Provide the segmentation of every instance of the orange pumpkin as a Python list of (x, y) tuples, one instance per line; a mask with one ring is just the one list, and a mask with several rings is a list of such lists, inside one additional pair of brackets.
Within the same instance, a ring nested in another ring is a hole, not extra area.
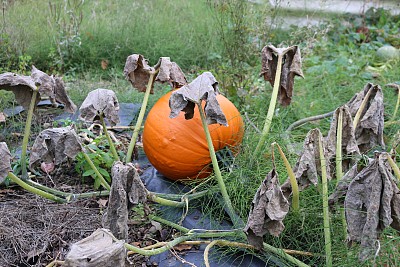
[[(193, 119), (185, 120), (183, 111), (175, 118), (169, 118), (170, 111), (169, 104), (169, 100), (171, 91), (158, 100), (149, 113), (145, 122), (143, 134), (143, 145), (146, 155), (150, 162), (160, 173), (169, 178), (175, 180), (203, 178), (207, 177), (211, 172), (212, 168), (210, 166), (211, 160), (205, 135), (198, 110), (196, 107)], [(238, 146), (242, 141), (244, 130), (244, 124), (240, 114), (232, 102), (222, 95), (218, 95), (217, 99), (227, 119), (229, 126), (227, 127), (217, 124), (208, 125), (215, 150), (217, 151), (227, 146), (234, 148)]]

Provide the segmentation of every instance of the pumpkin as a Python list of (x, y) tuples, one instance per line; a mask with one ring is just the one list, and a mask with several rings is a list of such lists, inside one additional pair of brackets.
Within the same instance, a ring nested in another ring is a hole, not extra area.
[[(205, 135), (199, 113), (196, 108), (193, 119), (187, 120), (184, 117), (184, 112), (181, 112), (177, 118), (169, 118), (170, 111), (169, 104), (169, 99), (172, 92), (169, 92), (158, 100), (149, 112), (145, 122), (143, 134), (142, 138), (144, 151), (149, 161), (162, 175), (173, 180), (205, 178), (211, 173), (212, 169), (210, 166), (211, 160)], [(229, 125), (227, 127), (217, 124), (208, 125), (213, 142), (215, 152), (227, 146), (235, 150), (242, 141), (244, 130), (244, 124), (239, 112), (232, 102), (220, 94), (216, 96), (219, 104), (227, 119)]]

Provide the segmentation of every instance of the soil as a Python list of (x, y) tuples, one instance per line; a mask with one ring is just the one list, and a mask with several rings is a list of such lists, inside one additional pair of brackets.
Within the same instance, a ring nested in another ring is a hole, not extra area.
[[(90, 235), (97, 229), (102, 227), (102, 216), (107, 207), (108, 197), (89, 198), (77, 200), (67, 204), (58, 204), (26, 191), (17, 186), (8, 186), (0, 185), (0, 267), (16, 266), (20, 267), (45, 266), (55, 260), (64, 260), (72, 244)], [(93, 191), (93, 182), (89, 179), (82, 180), (80, 174), (75, 171), (73, 162), (68, 162), (48, 175), (42, 173), (31, 180), (61, 191), (79, 193)], [(134, 209), (130, 213), (128, 224), (129, 228), (129, 238), (128, 243), (141, 247), (151, 245), (159, 241), (167, 241), (172, 235), (171, 229), (157, 227), (141, 212)], [(151, 262), (149, 258), (137, 254), (129, 255), (125, 266), (157, 266), (157, 263)], [(20, 150), (22, 139), (22, 134), (12, 141), (6, 137), (11, 152)], [(43, 121), (35, 121), (32, 125), (42, 125), (46, 123), (52, 125), (52, 117), (48, 116), (39, 116)], [(32, 127), (32, 139), (38, 134), (39, 127)], [(23, 128), (13, 129), (17, 132), (23, 132)], [(9, 133), (12, 129), (5, 127), (4, 131)]]

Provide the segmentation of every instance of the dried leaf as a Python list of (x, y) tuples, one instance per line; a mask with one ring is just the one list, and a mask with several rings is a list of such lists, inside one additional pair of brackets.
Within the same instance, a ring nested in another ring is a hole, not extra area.
[[(11, 91), (14, 93), (16, 101), (28, 111), (30, 104), (33, 92), (33, 90), (37, 90), (34, 82), (30, 76), (25, 76), (16, 74), (9, 72), (0, 74), (0, 89)], [(39, 102), (39, 97), (36, 101)]]
[(11, 154), (6, 143), (4, 142), (0, 142), (0, 158), (2, 159), (0, 162), (0, 185), (8, 175), (8, 173), (12, 171), (11, 164)]
[(77, 109), (77, 107), (72, 101), (69, 97), (66, 91), (64, 83), (61, 78), (57, 77), (55, 77), (55, 86), (54, 88), (55, 98), (57, 102), (64, 104), (65, 108), (65, 111), (71, 113), (75, 113)]
[(114, 236), (115, 236), (119, 239), (127, 240), (128, 236), (128, 219), (129, 201), (133, 204), (143, 203), (146, 202), (147, 191), (144, 186), (134, 165), (130, 163), (126, 164), (118, 161), (114, 163), (111, 172), (112, 182), (107, 211), (103, 218), (103, 227), (110, 229)]
[[(303, 150), (293, 169), (299, 186), (299, 190), (301, 191), (305, 189), (311, 185), (318, 185), (318, 176), (321, 176), (321, 166), (319, 154), (319, 137), (321, 134), (320, 130), (317, 128), (309, 131), (305, 139), (303, 146)], [(282, 186), (282, 190), (287, 198), (289, 197), (292, 191), (290, 181), (288, 178)], [(330, 176), (330, 169), (327, 165), (327, 169), (328, 179)], [(325, 151), (325, 143), (324, 146), (324, 154), (327, 159), (327, 151)]]
[(119, 109), (119, 103), (117, 98), (115, 94), (112, 90), (102, 89), (97, 89), (90, 92), (82, 104), (80, 108), (80, 114), (79, 118), (84, 121), (88, 122), (92, 122), (96, 120), (101, 115), (105, 117), (111, 125), (116, 125), (119, 121), (118, 111)]
[(29, 163), (29, 168), (32, 169), (38, 167), (43, 162), (50, 163), (54, 163), (56, 166), (64, 162), (69, 158), (74, 159), (77, 154), (82, 151), (82, 148), (80, 140), (74, 129), (71, 127), (63, 127), (61, 128), (57, 128), (47, 129), (41, 132), (36, 138), (31, 151)]
[[(31, 76), (23, 76), (12, 73), (4, 73), (0, 75), (0, 89), (11, 91), (14, 93), (17, 102), (27, 110), (29, 109), (33, 91), (39, 86), (39, 96), (47, 95), (54, 106), (57, 106), (57, 102), (64, 104), (67, 112), (72, 113), (76, 111), (76, 106), (69, 98), (66, 92), (63, 84), (61, 78), (50, 76), (39, 70), (34, 66), (32, 66), (32, 71)], [(36, 104), (41, 100), (38, 96)]]
[(355, 95), (347, 104), (353, 117), (355, 115), (360, 107), (363, 100), (367, 94), (369, 90), (372, 90), (370, 95), (366, 106), (361, 114), (360, 120), (355, 130), (355, 135), (360, 152), (363, 153), (377, 146), (385, 147), (383, 138), (384, 118), (384, 114), (383, 95), (382, 90), (379, 86), (368, 83), (363, 90)]
[[(139, 54), (133, 54), (128, 56), (125, 64), (124, 71), (124, 75), (126, 79), (130, 81), (131, 85), (139, 91), (141, 92), (145, 92), (150, 76), (149, 72), (152, 68), (148, 64), (147, 60), (143, 56)], [(153, 93), (153, 88), (150, 92)]]
[(96, 266), (112, 267), (125, 266), (126, 249), (125, 249), (123, 240), (114, 241), (110, 232), (105, 229), (98, 229), (88, 237), (77, 242), (71, 245), (71, 249), (66, 256), (63, 266), (70, 267), (82, 266), (89, 267), (98, 267)]
[(301, 57), (300, 50), (297, 46), (293, 46), (286, 48), (277, 48), (272, 45), (267, 45), (262, 50), (262, 66), (261, 75), (263, 75), (265, 80), (269, 81), (272, 86), (274, 86), (275, 78), (277, 69), (278, 59), (278, 55), (283, 53), (282, 68), (279, 91), (278, 96), (279, 103), (284, 106), (290, 105), (293, 92), (294, 79), (295, 75), (297, 75), (304, 78), (301, 67), (302, 67)]
[(276, 173), (275, 166), (268, 174), (258, 189), (253, 199), (247, 223), (244, 230), (246, 232), (249, 243), (259, 249), (262, 249), (263, 237), (268, 231), (271, 235), (278, 236), (283, 231), (284, 227), (283, 220), (288, 212), (290, 205), (288, 201), (283, 194), (279, 185), (277, 173)]
[(185, 111), (185, 119), (192, 119), (194, 115), (195, 104), (200, 105), (202, 100), (206, 101), (205, 107), (204, 107), (207, 123), (212, 124), (218, 123), (228, 127), (226, 118), (221, 109), (216, 98), (218, 91), (218, 83), (212, 73), (208, 72), (204, 72), (189, 84), (182, 87), (172, 93), (169, 102), (170, 110), (171, 108), (170, 118), (174, 118), (178, 116), (181, 111)]
[(179, 66), (174, 62), (171, 62), (169, 57), (161, 57), (160, 60), (160, 64), (159, 71), (155, 80), (163, 83), (164, 82), (168, 82), (171, 86), (173, 88), (179, 88), (187, 84), (187, 81), (183, 72)]
[(360, 154), (355, 137), (355, 134), (353, 126), (353, 121), (348, 106), (344, 105), (336, 109), (335, 113), (333, 115), (333, 119), (331, 123), (329, 132), (325, 140), (326, 144), (327, 154), (327, 160), (332, 164), (333, 159), (336, 155), (336, 148), (337, 136), (338, 120), (339, 112), (341, 111), (343, 115), (342, 138), (342, 168), (344, 172), (347, 172), (354, 164), (357, 160), (357, 158)]

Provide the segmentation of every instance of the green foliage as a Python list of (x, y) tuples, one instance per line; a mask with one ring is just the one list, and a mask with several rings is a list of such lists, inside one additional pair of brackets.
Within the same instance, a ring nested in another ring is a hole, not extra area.
[[(110, 174), (111, 172), (111, 168), (114, 162), (114, 159), (110, 151), (105, 151), (104, 143), (106, 143), (106, 140), (104, 136), (96, 137), (91, 144), (87, 145), (87, 154), (94, 164), (102, 176), (109, 182), (111, 182), (111, 178)], [(77, 162), (75, 166), (75, 170), (82, 175), (83, 181), (87, 177), (92, 177), (94, 180), (94, 188), (96, 189), (100, 187), (100, 181), (91, 167), (87, 162), (85, 158), (82, 153), (85, 152), (80, 152), (76, 157)], [(93, 133), (89, 131), (85, 131), (88, 135), (94, 137)]]

